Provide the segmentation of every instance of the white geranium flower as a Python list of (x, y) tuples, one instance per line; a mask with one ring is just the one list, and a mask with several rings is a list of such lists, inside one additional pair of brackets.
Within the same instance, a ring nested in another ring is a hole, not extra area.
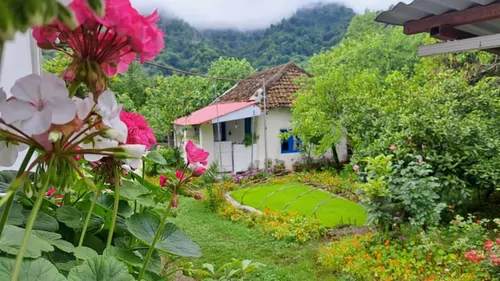
[[(92, 140), (95, 142), (91, 143), (81, 143), (80, 146), (84, 149), (94, 149), (99, 150), (103, 149), (116, 147), (118, 146), (118, 142), (113, 140), (108, 139), (98, 136), (97, 136)], [(95, 162), (100, 160), (104, 157), (103, 155), (91, 154), (84, 154), (84, 158), (88, 161), (91, 162)]]
[(76, 106), (76, 110), (78, 118), (82, 120), (88, 116), (92, 110), (94, 108), (95, 104), (92, 98), (88, 97), (84, 99), (79, 98), (74, 96), (73, 100)]
[(108, 90), (107, 90), (99, 96), (97, 104), (97, 113), (101, 116), (103, 124), (110, 128), (115, 129), (121, 132), (123, 140), (122, 143), (126, 142), (128, 134), (128, 129), (126, 125), (120, 118), (120, 113), (122, 109), (122, 105), (117, 103), (114, 93)]
[(128, 165), (133, 169), (136, 169), (140, 167), (142, 163), (142, 157), (146, 150), (146, 147), (143, 145), (123, 145), (119, 147), (124, 148), (125, 152), (132, 158), (124, 159), (123, 158), (123, 162)]
[(21, 78), (17, 80), (11, 90), (13, 98), (1, 106), (0, 110), (4, 121), (9, 125), (20, 121), (20, 128), (26, 133), (36, 135), (42, 134), (48, 130), (52, 124), (63, 125), (73, 120), (76, 114), (76, 107), (73, 101), (69, 97), (69, 93), (63, 80), (52, 74), (45, 73), (41, 76), (32, 74)]

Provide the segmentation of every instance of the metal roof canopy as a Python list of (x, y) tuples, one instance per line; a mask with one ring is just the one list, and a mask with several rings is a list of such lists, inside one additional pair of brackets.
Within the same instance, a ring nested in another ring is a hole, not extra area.
[(449, 42), (426, 46), (419, 47), (419, 54), (423, 56), (481, 49), (496, 54), (500, 54), (500, 45), (498, 44), (500, 37), (500, 0), (414, 0), (411, 4), (406, 4), (401, 2), (396, 5), (389, 11), (381, 13), (376, 19), (376, 21), (389, 24), (403, 26), (405, 34), (410, 35), (427, 32), (434, 38)]

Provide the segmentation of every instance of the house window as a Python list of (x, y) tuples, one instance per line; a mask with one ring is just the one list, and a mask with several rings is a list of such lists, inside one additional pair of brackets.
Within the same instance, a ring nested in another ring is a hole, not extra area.
[(251, 134), (252, 132), (252, 118), (246, 118), (244, 121), (244, 125), (245, 135), (247, 134)]
[[(226, 127), (226, 123), (225, 122), (221, 122), (220, 125), (216, 123), (217, 124), (213, 124), (214, 140), (214, 141), (218, 142), (219, 141), (223, 141), (221, 142), (227, 141)], [(219, 131), (219, 126), (220, 128), (220, 134)]]
[[(290, 136), (287, 140), (282, 140), (281, 145), (281, 152), (282, 154), (293, 153), (297, 153), (300, 151), (301, 141), (300, 139), (294, 136)], [(289, 131), (287, 130), (280, 130), (281, 133), (285, 133)]]

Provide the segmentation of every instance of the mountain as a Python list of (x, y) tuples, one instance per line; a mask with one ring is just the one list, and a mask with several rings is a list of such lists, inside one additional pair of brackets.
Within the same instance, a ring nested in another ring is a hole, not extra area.
[[(292, 60), (299, 64), (304, 63), (312, 55), (337, 44), (343, 37), (351, 20), (355, 15), (353, 10), (339, 4), (319, 4), (300, 9), (292, 16), (264, 30), (251, 31), (223, 30), (198, 30), (182, 20), (168, 16), (162, 19), (159, 24), (166, 34), (166, 48), (156, 59), (157, 63), (166, 64), (178, 68), (194, 72), (206, 72), (212, 62), (222, 56), (227, 57), (246, 58), (256, 69), (262, 69), (288, 62)], [(170, 74), (157, 68), (148, 67), (149, 72)]]

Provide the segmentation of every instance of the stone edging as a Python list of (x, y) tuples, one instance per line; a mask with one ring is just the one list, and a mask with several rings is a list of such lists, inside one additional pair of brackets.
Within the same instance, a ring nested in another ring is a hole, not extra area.
[(261, 211), (249, 206), (243, 205), (231, 197), (230, 193), (226, 193), (224, 196), (227, 201), (232, 205), (238, 209), (248, 213), (254, 213), (259, 215), (263, 215)]

